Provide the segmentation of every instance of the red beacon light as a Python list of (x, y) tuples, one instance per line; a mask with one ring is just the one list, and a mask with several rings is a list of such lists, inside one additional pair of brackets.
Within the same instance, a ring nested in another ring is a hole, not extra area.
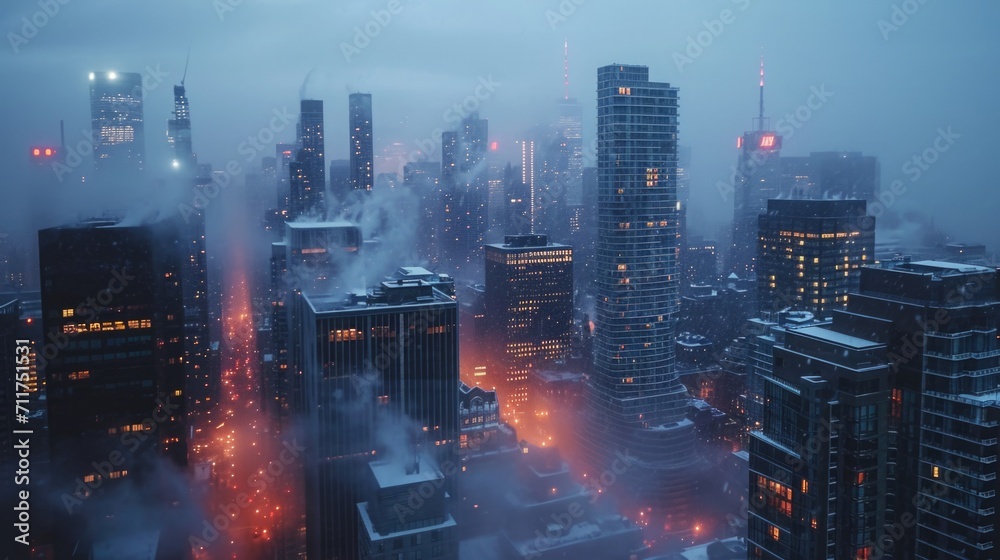
[(56, 155), (56, 149), (49, 147), (34, 147), (30, 150), (32, 156), (36, 158), (48, 158), (52, 157)]

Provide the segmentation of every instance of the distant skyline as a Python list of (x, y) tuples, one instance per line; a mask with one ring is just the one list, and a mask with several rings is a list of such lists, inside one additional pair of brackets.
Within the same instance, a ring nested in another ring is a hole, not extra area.
[[(470, 6), (456, 1), (421, 3), (400, 0), (333, 4), (316, 0), (219, 0), (215, 2), (181, 0), (165, 5), (100, 2), (60, 4), (55, 16), (34, 17), (41, 10), (35, 1), (3, 6), (0, 26), (8, 40), (1, 68), (19, 84), (4, 91), (7, 132), (0, 140), (0, 163), (8, 173), (2, 188), (10, 202), (0, 212), (5, 231), (30, 230), (67, 221), (85, 203), (120, 208), (127, 197), (120, 190), (94, 195), (79, 185), (62, 184), (67, 193), (22, 193), (28, 146), (59, 143), (59, 119), (65, 119), (67, 144), (77, 144), (89, 128), (88, 72), (110, 70), (150, 74), (152, 86), (144, 94), (148, 179), (167, 172), (170, 156), (165, 131), (172, 107), (172, 87), (181, 81), (188, 47), (192, 55), (186, 78), (195, 152), (218, 170), (235, 158), (250, 172), (258, 170), (260, 155), (273, 155), (273, 142), (247, 163), (239, 145), (268, 125), (277, 110), (296, 115), (300, 95), (325, 101), (327, 160), (348, 158), (348, 93), (361, 90), (373, 94), (375, 154), (396, 141), (412, 153), (438, 130), (454, 129), (448, 110), (465, 101), (490, 122), (490, 140), (498, 142), (503, 161), (517, 161), (515, 139), (537, 124), (557, 121), (556, 101), (564, 96), (563, 44), (569, 42), (569, 94), (582, 102), (584, 147), (595, 139), (595, 69), (609, 63), (648, 65), (653, 75), (680, 88), (680, 144), (692, 147), (690, 227), (711, 237), (732, 218), (732, 198), (719, 195), (718, 182), (728, 182), (736, 159), (735, 139), (757, 115), (758, 62), (763, 51), (767, 68), (765, 111), (773, 126), (786, 125), (784, 155), (805, 155), (812, 151), (859, 151), (880, 157), (884, 190), (898, 178), (906, 189), (891, 206), (893, 210), (919, 209), (959, 241), (985, 243), (995, 253), (1000, 227), (993, 210), (1000, 198), (989, 150), (1000, 122), (991, 94), (997, 89), (996, 60), (1000, 39), (987, 26), (1000, 15), (1000, 6), (985, 1), (956, 3), (907, 1), (851, 5), (734, 0), (703, 2), (518, 1)], [(293, 141), (294, 126), (283, 126), (274, 141)], [(926, 152), (936, 160), (920, 169), (912, 159)], [(811, 114), (798, 129), (785, 114)], [(952, 138), (947, 151), (933, 149), (941, 135)], [(430, 159), (441, 157), (438, 145)]]

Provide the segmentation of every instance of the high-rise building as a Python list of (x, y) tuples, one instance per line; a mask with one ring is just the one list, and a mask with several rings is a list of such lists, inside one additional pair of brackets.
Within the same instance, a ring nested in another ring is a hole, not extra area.
[(374, 165), (372, 123), (372, 99), (371, 94), (361, 93), (351, 93), (349, 97), (350, 141), (350, 148), (351, 190), (356, 191), (371, 192), (374, 185)]
[(325, 201), (326, 181), (325, 174), (324, 123), (323, 102), (319, 100), (302, 100), (298, 125), (298, 143), (295, 158), (290, 164), (290, 194), (289, 219), (295, 220), (302, 216), (315, 213), (322, 217), (325, 212)]
[(364, 501), (359, 492), (363, 470), (369, 461), (390, 451), (408, 454), (419, 445), (441, 465), (444, 457), (453, 453), (459, 435), (458, 416), (459, 389), (457, 307), (455, 299), (422, 280), (388, 280), (362, 296), (303, 296), (300, 327), (308, 430), (306, 488), (307, 534), (310, 558), (353, 558), (357, 555), (359, 530), (357, 503)]
[(751, 505), (748, 537), (753, 557), (786, 559), (808, 557), (985, 559), (995, 557), (997, 439), (1000, 434), (1000, 346), (997, 336), (1000, 302), (996, 269), (935, 261), (899, 262), (862, 268), (858, 291), (823, 325), (772, 327), (773, 336), (761, 336), (750, 391), (762, 429), (751, 434)]
[(884, 344), (856, 337), (837, 323), (818, 326), (776, 327), (783, 334), (772, 350), (773, 364), (755, 373), (763, 401), (761, 428), (750, 433), (750, 502), (747, 533), (752, 557), (773, 559), (812, 558), (877, 558), (869, 547), (886, 526), (886, 495), (892, 492), (887, 457), (889, 445), (888, 419), (890, 402), (890, 379)]
[(535, 164), (535, 141), (531, 140), (523, 140), (518, 142), (520, 150), (521, 163), (519, 168), (520, 172), (520, 182), (526, 188), (529, 199), (529, 227), (527, 233), (534, 233), (537, 226), (541, 211), (541, 207), (543, 203), (540, 185), (536, 185), (535, 178), (536, 167)]
[[(186, 257), (178, 242), (177, 224), (172, 221), (130, 226), (110, 221), (92, 221), (64, 227), (48, 228), (39, 232), (42, 309), (42, 323), (51, 343), (40, 351), (40, 368), (46, 379), (51, 447), (60, 451), (53, 455), (53, 478), (66, 486), (52, 489), (63, 494), (69, 518), (59, 524), (67, 530), (59, 537), (64, 544), (74, 542), (88, 532), (88, 526), (118, 512), (114, 503), (103, 503), (107, 491), (134, 480), (133, 492), (149, 489), (157, 471), (155, 457), (161, 457), (181, 468), (187, 464), (187, 431), (185, 424), (184, 314), (181, 261)], [(103, 513), (94, 517), (85, 513), (97, 510)]]
[(866, 214), (866, 202), (862, 200), (768, 200), (767, 212), (759, 216), (759, 230), (757, 276), (757, 311), (772, 311), (790, 304), (821, 317), (828, 316), (831, 309), (847, 307), (848, 292), (857, 292), (861, 266), (874, 263), (875, 218)]
[(303, 409), (305, 398), (303, 393), (301, 364), (296, 359), (298, 350), (296, 338), (290, 329), (298, 323), (297, 316), (299, 309), (294, 305), (298, 294), (335, 293), (364, 286), (364, 279), (344, 277), (342, 273), (354, 263), (363, 245), (360, 227), (347, 221), (341, 222), (285, 222), (285, 237), (283, 242), (272, 244), (271, 268), (272, 326), (274, 358), (268, 381), (264, 387), (264, 402), (271, 405), (280, 424), (292, 413)]
[(837, 198), (858, 199), (873, 202), (876, 194), (880, 189), (880, 163), (876, 156), (865, 156), (858, 152), (813, 152), (808, 156), (786, 156), (780, 158), (781, 186), (780, 191), (783, 197), (820, 199), (825, 198)]
[(135, 180), (141, 177), (145, 163), (145, 148), (143, 110), (143, 94), (142, 77), (139, 73), (110, 72), (91, 72), (89, 76), (94, 170), (97, 177), (102, 179)]
[(457, 132), (442, 134), (442, 171), (444, 218), (442, 241), (445, 260), (455, 267), (479, 267), (482, 259), (482, 250), (488, 224), (487, 146), (488, 142), (488, 120), (479, 118), (478, 113), (472, 113), (462, 121)]
[(889, 423), (891, 443), (888, 460), (896, 475), (895, 491), (890, 493), (886, 507), (895, 516), (889, 522), (904, 529), (898, 538), (879, 533), (872, 547), (897, 558), (983, 559), (996, 557), (994, 530), (1000, 520), (997, 510), (997, 439), (1000, 435), (1000, 343), (997, 338), (1000, 303), (996, 268), (930, 261), (888, 263), (880, 268), (862, 268), (859, 292), (850, 298), (847, 311), (855, 336), (875, 335), (886, 344), (886, 358), (893, 381)]
[(403, 185), (407, 187), (419, 202), (420, 222), (419, 230), (425, 237), (423, 242), (419, 244), (420, 257), (427, 262), (434, 264), (439, 263), (439, 256), (438, 252), (440, 231), (438, 227), (442, 220), (440, 215), (442, 196), (441, 164), (437, 162), (409, 162), (404, 167)]
[(352, 193), (351, 180), (351, 160), (338, 159), (330, 161), (329, 172), (330, 194), (342, 208), (350, 202), (350, 194)]
[(504, 235), (526, 235), (531, 233), (531, 191), (529, 186), (523, 182), (523, 173), (517, 168), (512, 166), (508, 163), (504, 170), (505, 195), (504, 200)]
[(528, 397), (529, 376), (547, 361), (563, 359), (569, 354), (573, 327), (573, 250), (569, 246), (552, 243), (543, 235), (505, 236), (504, 244), (486, 244), (486, 323), (492, 331), (489, 340), (504, 383), (498, 388), (505, 404), (505, 416), (511, 417), (519, 413), (531, 412)]
[(760, 73), (760, 104), (756, 130), (746, 132), (737, 140), (738, 158), (736, 170), (733, 180), (734, 212), (732, 240), (727, 261), (727, 272), (733, 272), (742, 278), (749, 278), (756, 273), (757, 242), (758, 236), (758, 216), (767, 210), (767, 201), (778, 196), (781, 176), (779, 163), (782, 137), (773, 131), (767, 130), (769, 123), (764, 114), (764, 70), (762, 59)]
[[(215, 363), (210, 360), (210, 331), (205, 224), (205, 210), (200, 208), (193, 208), (185, 213), (181, 233), (186, 253), (182, 267), (182, 282), (184, 305), (185, 368), (187, 381), (186, 388), (187, 410), (195, 416), (210, 411), (219, 400), (220, 382)], [(174, 87), (174, 118), (168, 121), (167, 133), (168, 141), (173, 150), (173, 178), (183, 193), (193, 187), (210, 183), (211, 178), (202, 173), (193, 149), (189, 103), (185, 87), (183, 84)]]
[(607, 466), (615, 450), (628, 449), (636, 458), (636, 466), (625, 475), (633, 494), (669, 517), (673, 530), (690, 530), (686, 511), (695, 490), (688, 475), (695, 466), (693, 423), (685, 418), (688, 397), (676, 374), (674, 342), (678, 301), (676, 165), (677, 159), (678, 90), (666, 83), (650, 82), (647, 66), (612, 65), (598, 68), (598, 183), (597, 298), (594, 373), (588, 394), (588, 425), (582, 445), (589, 451), (591, 465), (599, 471)]

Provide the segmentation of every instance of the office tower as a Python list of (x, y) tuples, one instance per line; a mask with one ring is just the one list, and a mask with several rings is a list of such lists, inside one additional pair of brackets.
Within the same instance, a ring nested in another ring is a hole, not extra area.
[(312, 214), (317, 214), (322, 217), (325, 213), (325, 193), (326, 187), (324, 149), (324, 123), (323, 102), (319, 100), (301, 100), (300, 105), (300, 116), (298, 124), (298, 143), (295, 158), (290, 164), (290, 196), (289, 219), (294, 221), (300, 217)]
[[(757, 558), (825, 557), (982, 559), (995, 557), (993, 533), (996, 522), (996, 457), (1000, 418), (997, 388), (1000, 384), (1000, 345), (996, 336), (1000, 301), (996, 269), (934, 261), (902, 262), (862, 268), (858, 292), (851, 294), (846, 310), (835, 311), (828, 326), (797, 326), (772, 329), (773, 336), (757, 336), (766, 355), (755, 360), (754, 372), (763, 381), (751, 384), (751, 394), (760, 393), (755, 414), (761, 418), (762, 431), (751, 436), (751, 501), (757, 481), (767, 488), (751, 507), (749, 537)], [(828, 512), (819, 507), (816, 527), (801, 528), (801, 507), (814, 497), (830, 504)], [(811, 494), (818, 482), (821, 495)]]
[(444, 221), (442, 225), (442, 247), (444, 259), (453, 267), (467, 270), (480, 266), (482, 255), (482, 248), (488, 223), (487, 147), (488, 141), (488, 120), (479, 118), (478, 113), (473, 113), (461, 121), (458, 131), (442, 133), (442, 179), (444, 194), (442, 198)]
[(374, 185), (374, 166), (372, 124), (372, 94), (354, 93), (349, 95), (350, 143), (350, 167), (351, 173), (350, 184), (353, 191), (371, 192)]
[(290, 188), (291, 166), (293, 160), (294, 162), (296, 147), (292, 144), (282, 144), (276, 144), (276, 198), (277, 209), (282, 216), (287, 219), (290, 208), (290, 200), (291, 192)]
[(487, 183), (488, 194), (487, 199), (488, 216), (487, 231), (487, 241), (491, 243), (499, 241), (506, 232), (504, 231), (506, 219), (506, 197), (505, 166), (497, 164), (489, 164), (488, 168)]
[(363, 242), (360, 227), (349, 222), (286, 222), (284, 242), (272, 244), (271, 266), (272, 330), (274, 355), (273, 366), (264, 388), (264, 402), (272, 406), (280, 427), (292, 413), (303, 410), (304, 402), (301, 365), (295, 361), (297, 351), (294, 333), (289, 329), (296, 324), (298, 310), (293, 304), (298, 294), (336, 293), (364, 286), (364, 279), (345, 276), (344, 271), (351, 268), (360, 254)]
[(329, 172), (330, 194), (339, 205), (339, 209), (343, 209), (353, 200), (349, 197), (352, 191), (351, 182), (351, 160), (347, 160), (340, 159), (330, 161)]
[(598, 68), (598, 178), (597, 305), (594, 371), (588, 396), (588, 428), (582, 442), (597, 473), (607, 467), (615, 450), (629, 449), (638, 464), (624, 475), (631, 494), (670, 517), (673, 531), (689, 530), (686, 510), (694, 491), (688, 469), (694, 468), (694, 425), (684, 417), (689, 398), (675, 371), (674, 340), (678, 299), (676, 174), (677, 148), (678, 90), (668, 84), (649, 81), (648, 67), (617, 65)]
[(437, 162), (409, 162), (404, 167), (403, 183), (416, 198), (419, 202), (419, 223), (418, 230), (424, 238), (423, 242), (418, 245), (418, 254), (421, 259), (432, 264), (439, 264), (440, 231), (438, 226), (442, 221), (441, 213), (442, 195), (441, 164)]
[(530, 187), (523, 182), (523, 174), (519, 168), (512, 166), (508, 163), (504, 170), (505, 193), (504, 200), (504, 226), (503, 230), (505, 235), (527, 235), (531, 233), (531, 194)]
[[(300, 326), (308, 431), (306, 489), (307, 532), (310, 558), (354, 558), (358, 547), (358, 511), (360, 475), (369, 461), (390, 452), (409, 454), (419, 445), (441, 465), (444, 457), (451, 454), (458, 439), (458, 354), (457, 305), (454, 299), (423, 280), (388, 280), (362, 295), (301, 296), (302, 312)], [(400, 439), (393, 450), (388, 439)]]
[(894, 448), (890, 446), (889, 459), (897, 476), (896, 486), (887, 507), (896, 517), (889, 520), (905, 529), (897, 539), (875, 539), (876, 548), (897, 558), (983, 559), (996, 557), (994, 529), (998, 522), (997, 505), (996, 460), (1000, 418), (997, 389), (1000, 385), (1000, 348), (997, 337), (997, 320), (1000, 315), (1000, 296), (995, 268), (931, 261), (903, 262), (862, 269), (859, 293), (850, 297), (847, 313), (857, 335), (874, 332), (885, 345), (893, 383), (889, 424)]
[(767, 212), (759, 217), (759, 231), (757, 277), (757, 312), (774, 311), (790, 306), (810, 311), (819, 317), (828, 316), (832, 309), (847, 307), (848, 293), (857, 291), (860, 267), (874, 262), (875, 218), (866, 214), (866, 202), (862, 200), (770, 200), (767, 204)]
[(876, 201), (875, 194), (880, 191), (880, 164), (877, 157), (863, 155), (859, 152), (813, 152), (808, 156), (788, 156), (780, 158), (781, 187), (780, 192), (783, 197), (820, 199), (825, 198), (843, 198), (864, 200), (871, 202)]
[[(207, 263), (205, 232), (205, 210), (194, 207), (184, 215), (184, 223), (180, 228), (186, 254), (183, 261), (181, 274), (184, 305), (184, 318), (186, 389), (187, 410), (195, 416), (209, 412), (219, 400), (220, 380), (210, 359), (210, 344)], [(173, 163), (172, 167), (174, 184), (184, 193), (197, 186), (209, 184), (212, 179), (201, 172), (193, 147), (189, 103), (183, 83), (174, 87), (174, 118), (169, 120), (167, 130), (168, 142), (173, 150)]]
[(186, 90), (183, 84), (174, 86), (174, 102), (173, 119), (168, 120), (167, 138), (174, 154), (174, 161), (172, 166), (174, 169), (185, 168), (190, 169), (190, 173), (196, 173), (197, 160), (193, 151), (189, 102), (186, 96)]
[(578, 203), (582, 198), (583, 151), (582, 128), (582, 107), (574, 98), (562, 99), (558, 104), (559, 110), (559, 119), (557, 124), (558, 134), (558, 146), (560, 154), (560, 182), (564, 187), (566, 198), (569, 202)]
[(543, 202), (541, 195), (540, 185), (536, 185), (535, 180), (535, 142), (532, 140), (523, 140), (517, 142), (520, 149), (520, 181), (527, 190), (529, 201), (529, 227), (527, 233), (534, 233), (538, 223)]
[(727, 261), (727, 272), (733, 272), (742, 278), (748, 278), (756, 274), (756, 264), (758, 216), (767, 210), (767, 201), (778, 196), (781, 176), (779, 163), (782, 137), (773, 131), (767, 130), (768, 121), (764, 116), (764, 72), (762, 59), (760, 73), (760, 104), (756, 130), (746, 132), (736, 141), (739, 152), (736, 171), (733, 179), (734, 215), (731, 245)]
[(884, 361), (886, 345), (847, 334), (851, 331), (835, 321), (832, 325), (776, 326), (771, 329), (781, 335), (771, 349), (773, 361), (766, 369), (756, 372), (763, 402), (761, 428), (750, 433), (750, 492), (748, 536), (752, 558), (876, 558), (870, 545), (886, 527), (887, 496), (892, 490), (888, 461), (890, 389), (889, 365)]
[(491, 330), (489, 340), (503, 380), (498, 388), (506, 406), (504, 415), (510, 417), (531, 411), (528, 401), (529, 376), (545, 361), (563, 359), (569, 354), (573, 325), (573, 252), (571, 247), (548, 242), (547, 235), (504, 236), (504, 244), (486, 244), (486, 323)]
[[(368, 476), (374, 489), (372, 499), (357, 504), (357, 513), (360, 520), (360, 546), (357, 557), (363, 560), (378, 560), (391, 557), (458, 560), (457, 522), (446, 509), (445, 475), (432, 458), (421, 455), (369, 463)], [(415, 495), (422, 496), (420, 506), (415, 508), (410, 498)]]
[(137, 73), (91, 72), (89, 76), (90, 86), (91, 120), (95, 175), (102, 180), (113, 179), (132, 182), (141, 178), (145, 163), (145, 150), (143, 116), (143, 95), (142, 76)]
[[(183, 468), (187, 461), (187, 430), (185, 424), (184, 316), (181, 261), (187, 256), (178, 246), (177, 224), (167, 221), (152, 224), (128, 226), (112, 221), (92, 221), (39, 231), (42, 313), (43, 327), (49, 338), (40, 351), (40, 367), (46, 379), (51, 447), (60, 451), (53, 455), (53, 479), (61, 484), (52, 490), (62, 495), (68, 518), (59, 522), (66, 530), (60, 537), (63, 544), (75, 541), (116, 514), (115, 503), (105, 503), (100, 496), (133, 480), (132, 492), (171, 492), (155, 481), (157, 456)], [(179, 496), (162, 496), (170, 504)]]
[(718, 280), (717, 263), (717, 246), (715, 241), (705, 240), (700, 237), (690, 237), (682, 252), (684, 256), (682, 260), (682, 292), (690, 290), (692, 284), (714, 284)]
[(679, 204), (678, 217), (678, 230), (677, 234), (680, 251), (677, 259), (682, 270), (686, 270), (686, 264), (685, 260), (688, 254), (686, 250), (690, 244), (689, 240), (690, 234), (687, 228), (687, 218), (690, 195), (690, 176), (691, 148), (687, 146), (678, 146), (677, 186), (677, 199)]

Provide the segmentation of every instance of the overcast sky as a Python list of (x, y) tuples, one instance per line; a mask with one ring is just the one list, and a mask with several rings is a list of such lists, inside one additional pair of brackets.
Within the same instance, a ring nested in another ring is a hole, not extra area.
[[(376, 154), (393, 141), (412, 151), (437, 128), (447, 128), (445, 110), (475, 94), (481, 79), (495, 84), (480, 104), (481, 115), (489, 119), (491, 139), (507, 147), (532, 126), (553, 119), (553, 101), (563, 95), (563, 40), (570, 45), (570, 93), (583, 102), (585, 143), (594, 138), (596, 67), (613, 62), (648, 65), (652, 79), (680, 87), (681, 143), (693, 148), (691, 225), (709, 233), (732, 218), (732, 200), (720, 197), (715, 183), (728, 180), (736, 159), (735, 140), (756, 115), (758, 59), (763, 51), (767, 68), (766, 111), (773, 123), (809, 102), (814, 87), (833, 93), (784, 141), (785, 156), (828, 150), (860, 151), (881, 158), (883, 188), (900, 178), (907, 190), (895, 203), (897, 209), (920, 208), (936, 216), (938, 225), (959, 239), (996, 245), (1000, 227), (994, 145), (1000, 126), (997, 104), (1000, 35), (994, 29), (1000, 10), (998, 2), (936, 0), (821, 2), (742, 0), (663, 1), (557, 0), (346, 2), (323, 0), (172, 0), (168, 2), (48, 0), (59, 7), (54, 16), (42, 17), (38, 1), (4, 0), (0, 24), (8, 43), (2, 56), (4, 132), (0, 137), (0, 160), (7, 171), (0, 217), (11, 225), (30, 215), (38, 228), (68, 218), (45, 212), (49, 202), (19, 188), (29, 145), (57, 142), (59, 119), (65, 119), (68, 144), (74, 145), (89, 127), (88, 72), (106, 70), (168, 73), (164, 82), (146, 92), (145, 118), (150, 175), (165, 163), (165, 127), (172, 105), (172, 85), (180, 80), (187, 50), (192, 49), (187, 79), (196, 152), (219, 168), (240, 155), (239, 144), (269, 125), (274, 109), (296, 113), (300, 92), (325, 101), (328, 159), (347, 158), (347, 93), (360, 90), (373, 93)], [(951, 128), (951, 143), (915, 181), (903, 164), (934, 146), (939, 130)], [(293, 140), (294, 125), (278, 132), (278, 140)], [(80, 195), (81, 184), (66, 184), (67, 198)], [(22, 18), (45, 23), (33, 34)], [(376, 36), (357, 37), (367, 26)], [(379, 24), (371, 11), (385, 11)], [(345, 44), (355, 49), (345, 58)]]

